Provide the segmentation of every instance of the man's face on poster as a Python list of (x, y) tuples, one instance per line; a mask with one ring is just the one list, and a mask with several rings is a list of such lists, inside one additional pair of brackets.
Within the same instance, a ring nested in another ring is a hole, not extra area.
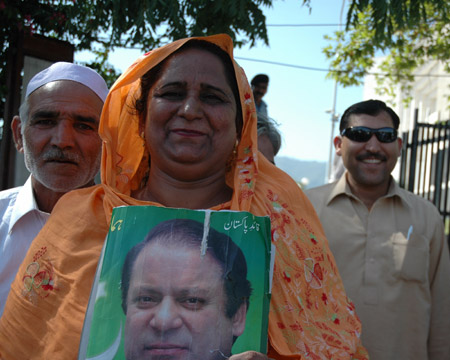
[(241, 336), (245, 327), (246, 305), (242, 305), (232, 319), (225, 315), (226, 297), (224, 286), (223, 271), (217, 260), (210, 254), (202, 256), (199, 249), (185, 246), (167, 246), (156, 242), (148, 244), (137, 257), (133, 266), (127, 298), (127, 309), (125, 331), (125, 352), (127, 360), (144, 359), (189, 359), (194, 360), (223, 359), (230, 356), (234, 336)]

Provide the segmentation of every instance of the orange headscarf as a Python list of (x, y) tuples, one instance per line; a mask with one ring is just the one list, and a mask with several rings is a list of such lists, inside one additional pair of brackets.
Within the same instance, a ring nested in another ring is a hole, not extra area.
[[(156, 203), (140, 201), (130, 197), (130, 192), (138, 187), (148, 167), (148, 154), (139, 133), (139, 118), (129, 107), (139, 93), (140, 77), (191, 39), (183, 39), (152, 51), (140, 57), (114, 84), (104, 105), (99, 130), (103, 143), (102, 169), (102, 185), (69, 193), (58, 202), (48, 222), (32, 244), (12, 286), (0, 324), (0, 359), (72, 359), (76, 358), (84, 316), (99, 256), (109, 225), (112, 209), (117, 206), (130, 205), (162, 205)], [(258, 154), (256, 140), (256, 113), (251, 90), (243, 70), (233, 61), (239, 91), (243, 117), (243, 128), (234, 164), (227, 174), (227, 183), (234, 190), (231, 202), (216, 206), (214, 210), (227, 209), (249, 211), (257, 215), (270, 215), (272, 227), (272, 240), (276, 247), (276, 257), (269, 322), (269, 357), (277, 359), (363, 359), (367, 356), (359, 338), (361, 327), (352, 304), (347, 298), (322, 228), (313, 208), (295, 182), (288, 176)], [(233, 58), (232, 40), (225, 34), (197, 39), (217, 44)]]

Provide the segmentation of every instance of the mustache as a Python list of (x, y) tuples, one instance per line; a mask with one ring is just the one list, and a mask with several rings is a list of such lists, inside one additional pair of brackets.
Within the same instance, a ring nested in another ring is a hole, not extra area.
[(47, 161), (68, 162), (79, 163), (80, 159), (79, 155), (75, 153), (64, 151), (62, 149), (58, 148), (51, 148), (43, 154), (43, 161)]
[(360, 154), (355, 158), (359, 161), (362, 161), (368, 159), (376, 159), (382, 161), (386, 161), (387, 159), (385, 155), (379, 153), (365, 152), (367, 153)]

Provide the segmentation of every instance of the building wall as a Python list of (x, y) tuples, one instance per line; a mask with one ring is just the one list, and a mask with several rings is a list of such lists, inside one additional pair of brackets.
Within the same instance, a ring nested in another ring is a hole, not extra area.
[[(411, 95), (412, 99), (407, 105), (403, 101), (407, 96), (401, 90), (398, 84), (395, 99), (390, 98), (386, 96), (381, 96), (376, 93), (377, 82), (374, 75), (369, 75), (365, 77), (363, 96), (363, 100), (374, 99), (379, 99), (385, 101), (400, 116), (400, 134), (414, 128), (414, 117), (415, 109), (418, 108), (418, 122), (433, 123), (450, 119), (449, 101), (450, 89), (450, 76), (444, 70), (444, 66), (443, 62), (431, 61), (418, 68), (414, 73), (418, 75), (412, 85)], [(379, 72), (377, 65), (385, 58), (380, 57), (375, 60), (376, 66), (370, 71), (374, 73)], [(393, 172), (394, 178), (399, 179), (400, 166), (399, 161)], [(431, 148), (428, 154), (429, 159), (423, 159), (424, 163), (430, 164), (431, 157), (435, 150)], [(434, 76), (436, 75), (447, 75), (445, 76)]]
[[(365, 77), (363, 95), (364, 100), (371, 99), (379, 99), (384, 101), (395, 110), (401, 119), (400, 131), (406, 131), (413, 128), (414, 122), (414, 111), (417, 107), (419, 111), (419, 122), (433, 123), (450, 119), (450, 103), (448, 99), (450, 95), (450, 75), (444, 72), (444, 66), (443, 62), (431, 61), (422, 66), (414, 72), (417, 75), (413, 84), (411, 93), (412, 99), (406, 106), (402, 100), (407, 96), (401, 92), (400, 86), (397, 87), (396, 96), (394, 101), (386, 96), (381, 96), (376, 93), (376, 84), (375, 76), (369, 75)], [(378, 65), (384, 58), (380, 57), (375, 60)], [(378, 72), (378, 66), (376, 65), (370, 72)], [(440, 77), (432, 75), (445, 75)]]

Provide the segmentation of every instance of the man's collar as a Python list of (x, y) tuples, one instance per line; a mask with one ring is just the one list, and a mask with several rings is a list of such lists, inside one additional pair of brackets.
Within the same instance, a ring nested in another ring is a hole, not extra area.
[(10, 232), (17, 221), (25, 215), (30, 212), (35, 210), (39, 211), (37, 203), (33, 191), (31, 174), (26, 182), (20, 189), (18, 192), (14, 206), (12, 211), (9, 225), (8, 232)]
[(388, 191), (388, 193), (383, 197), (392, 197), (396, 196), (398, 197), (411, 208), (412, 205), (409, 200), (409, 197), (404, 195), (407, 193), (407, 190), (401, 188), (400, 185), (391, 177), (390, 185)]
[(335, 184), (330, 193), (328, 198), (326, 202), (327, 205), (333, 201), (333, 199), (341, 195), (344, 195), (353, 196), (347, 183), (346, 178), (346, 170)]
[[(340, 178), (335, 184), (327, 200), (327, 205), (333, 201), (337, 197), (343, 195), (357, 199), (357, 198), (352, 192), (348, 183), (346, 175), (348, 171), (345, 171)], [(390, 178), (390, 183), (387, 194), (380, 198), (385, 198), (397, 196), (403, 200), (406, 204), (410, 206), (408, 199), (404, 195), (403, 191), (391, 175)]]

